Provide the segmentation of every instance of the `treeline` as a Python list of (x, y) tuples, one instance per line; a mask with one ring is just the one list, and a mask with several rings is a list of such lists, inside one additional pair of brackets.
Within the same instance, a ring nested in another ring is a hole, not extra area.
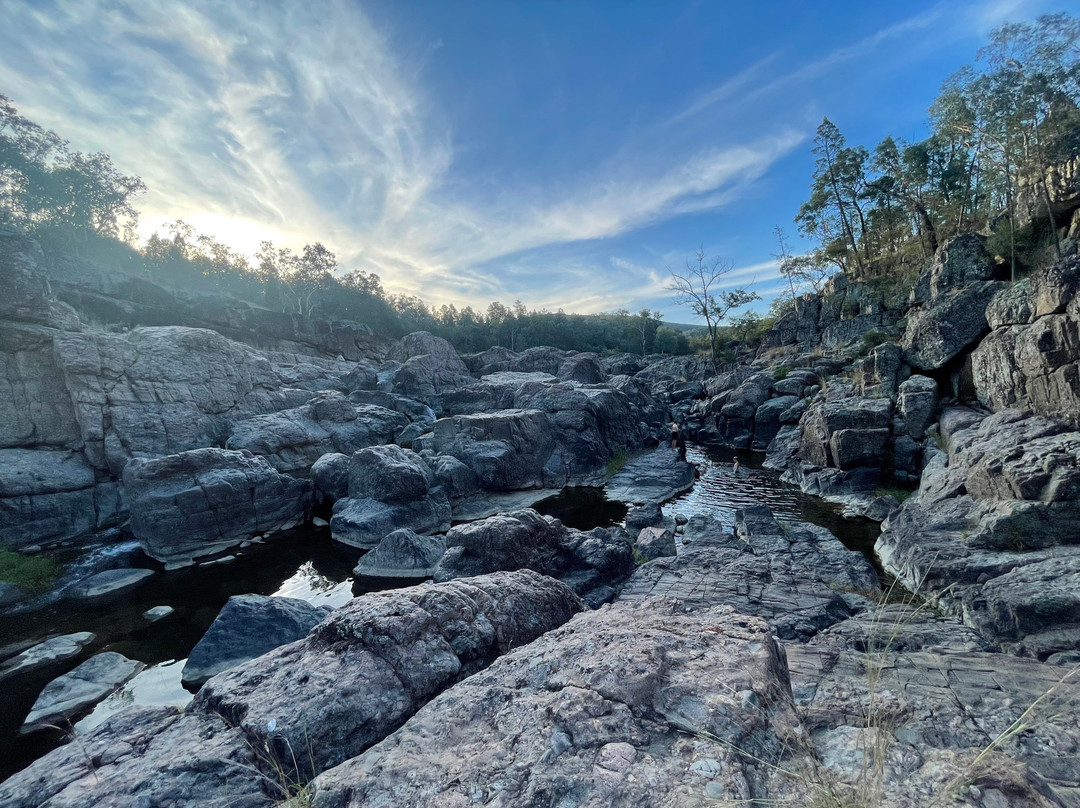
[(826, 117), (817, 130), (813, 151), (817, 158), (810, 196), (794, 218), (800, 232), (816, 241), (819, 246), (806, 255), (791, 256), (779, 230), (781, 270), (791, 283), (790, 303), (802, 289), (817, 289), (831, 271), (880, 276), (926, 260), (948, 237), (965, 232), (985, 232), (990, 238), (989, 247), (1014, 274), (1032, 267), (1042, 256), (1061, 257), (1058, 229), (1069, 222), (1056, 221), (1050, 177), (1053, 168), (1080, 154), (1080, 21), (1066, 14), (1043, 15), (1034, 24), (1006, 24), (995, 30), (975, 61), (948, 78), (930, 110), (931, 136), (914, 144), (889, 135), (872, 149), (848, 145), (839, 128)]
[(251, 258), (178, 220), (137, 247), (134, 233), (139, 213), (132, 200), (147, 188), (138, 177), (122, 175), (105, 153), (85, 154), (74, 150), (58, 135), (19, 115), (11, 100), (0, 95), (0, 223), (16, 226), (39, 240), (47, 253), (68, 253), (144, 276), (164, 286), (196, 292), (214, 292), (283, 312), (326, 319), (345, 319), (367, 324), (377, 332), (396, 337), (421, 328), (445, 337), (463, 352), (480, 351), (499, 345), (520, 351), (538, 345), (602, 353), (688, 353), (691, 348), (682, 332), (662, 326), (659, 315), (644, 309), (636, 315), (622, 310), (611, 314), (581, 315), (527, 309), (519, 300), (510, 306), (494, 301), (483, 311), (444, 305), (435, 309), (414, 296), (386, 294), (378, 274), (357, 269), (341, 272), (335, 255), (320, 243), (308, 244), (298, 253), (266, 241)]

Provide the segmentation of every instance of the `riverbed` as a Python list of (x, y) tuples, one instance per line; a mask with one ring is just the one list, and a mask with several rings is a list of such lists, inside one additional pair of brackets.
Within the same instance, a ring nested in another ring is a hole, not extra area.
[[(179, 683), (184, 660), (231, 595), (250, 593), (301, 598), (318, 605), (339, 606), (355, 595), (416, 583), (410, 580), (352, 580), (352, 570), (362, 552), (331, 541), (328, 528), (309, 528), (284, 535), (267, 544), (248, 547), (231, 563), (158, 573), (121, 600), (95, 605), (56, 599), (41, 608), (22, 614), (0, 615), (0, 647), (77, 631), (92, 631), (98, 636), (79, 658), (62, 667), (54, 666), (0, 682), (0, 780), (26, 765), (64, 740), (65, 733), (86, 731), (128, 705), (183, 705), (192, 697)], [(767, 504), (780, 519), (803, 520), (828, 528), (851, 549), (871, 555), (879, 525), (868, 520), (844, 520), (839, 507), (802, 493), (798, 488), (781, 481), (778, 473), (760, 467), (761, 454), (689, 447), (687, 459), (699, 466), (700, 476), (693, 488), (664, 505), (667, 516), (714, 513), (730, 528), (737, 508), (753, 504)], [(49, 681), (97, 652), (111, 650), (145, 663), (149, 667), (73, 727), (21, 736), (17, 731), (40, 691)], [(601, 489), (571, 488), (536, 505), (538, 511), (560, 518), (568, 526), (583, 530), (620, 524), (627, 506), (606, 500)], [(156, 566), (130, 542), (103, 546), (68, 560), (62, 582), (113, 566)], [(142, 615), (148, 608), (170, 605), (174, 613), (151, 624)], [(734, 458), (741, 460), (739, 472), (733, 470)]]

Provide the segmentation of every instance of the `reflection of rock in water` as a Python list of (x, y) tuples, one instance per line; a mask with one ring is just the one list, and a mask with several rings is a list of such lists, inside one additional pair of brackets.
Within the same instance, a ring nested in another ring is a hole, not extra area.
[(608, 500), (602, 489), (593, 487), (566, 487), (557, 495), (541, 501), (532, 507), (541, 514), (559, 519), (565, 526), (580, 530), (589, 530), (596, 527), (608, 527), (620, 524), (624, 519), (628, 510), (626, 504)]

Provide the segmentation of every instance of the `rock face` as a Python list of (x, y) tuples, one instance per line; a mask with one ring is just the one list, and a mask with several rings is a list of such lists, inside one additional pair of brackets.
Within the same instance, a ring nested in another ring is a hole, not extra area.
[(437, 452), (455, 457), (473, 472), (482, 488), (493, 490), (510, 490), (545, 487), (545, 470), (549, 479), (566, 477), (559, 457), (554, 457), (556, 448), (554, 437), (546, 414), (537, 410), (503, 410), (493, 413), (459, 416), (438, 420), (435, 425), (433, 449)]
[(310, 504), (311, 484), (276, 472), (265, 459), (244, 452), (216, 449), (199, 449), (153, 460), (133, 460), (125, 467), (123, 479), (130, 501), (132, 530), (147, 554), (168, 564), (185, 564), (235, 546), (257, 534), (279, 531), (302, 523)]
[(392, 442), (396, 434), (410, 423), (403, 414), (379, 406), (356, 405), (335, 390), (318, 394), (302, 407), (246, 419), (233, 426), (226, 447), (232, 449), (246, 450), (265, 457), (277, 471), (284, 473), (306, 473), (322, 455), (335, 452), (349, 454), (366, 447)]
[[(0, 804), (14, 808), (32, 808), (44, 803), (61, 808), (121, 804), (144, 799), (151, 804), (270, 807), (289, 797), (282, 784), (306, 782), (311, 776), (356, 755), (391, 732), (445, 687), (480, 669), (509, 648), (517, 648), (565, 622), (583, 606), (562, 583), (525, 571), (357, 597), (304, 638), (211, 679), (183, 714), (161, 709), (123, 711), (75, 743), (61, 747), (0, 784)], [(303, 755), (292, 755), (288, 749), (304, 749)]]
[(446, 535), (446, 551), (433, 574), (436, 582), (506, 570), (529, 569), (563, 580), (592, 606), (614, 596), (613, 587), (626, 578), (633, 568), (632, 550), (628, 536), (622, 530), (597, 528), (587, 532), (568, 529), (556, 518), (542, 516), (532, 509), (524, 509), (453, 527)]
[(629, 503), (648, 503), (659, 504), (692, 487), (696, 477), (695, 466), (678, 459), (678, 454), (665, 446), (661, 446), (630, 461), (605, 483), (605, 493), (608, 499)]
[(800, 455), (804, 462), (814, 466), (847, 469), (862, 465), (879, 465), (880, 455), (888, 438), (891, 421), (892, 404), (889, 398), (869, 399), (853, 397), (818, 402), (810, 407), (800, 422), (802, 432)]
[(988, 281), (955, 290), (909, 312), (907, 325), (902, 342), (905, 359), (911, 366), (929, 372), (943, 367), (987, 333), (989, 329), (985, 314), (986, 307), (1003, 285), (998, 282)]
[[(735, 615), (723, 607), (689, 615), (681, 613), (670, 600), (656, 599), (639, 605), (621, 604), (581, 615), (527, 648), (517, 649), (431, 704), (403, 728), (361, 756), (321, 775), (314, 783), (313, 807), (338, 808), (367, 805), (446, 806), (495, 801), (503, 805), (591, 805), (624, 806), (697, 804), (703, 798), (741, 800), (757, 792), (759, 777), (748, 759), (778, 762), (795, 720), (787, 690), (784, 658), (762, 621)], [(708, 734), (723, 738), (728, 747), (698, 740)], [(743, 758), (730, 747), (746, 750)]]
[(122, 500), (115, 484), (97, 481), (97, 476), (82, 454), (64, 450), (35, 450), (18, 448), (0, 449), (0, 545), (12, 548), (36, 544), (61, 542), (81, 535), (107, 524), (123, 510)]
[(146, 667), (143, 663), (129, 659), (116, 652), (103, 652), (92, 657), (70, 672), (50, 682), (36, 700), (20, 731), (26, 733), (51, 726), (61, 725), (105, 698)]
[(369, 549), (377, 546), (383, 538), (399, 528), (407, 528), (421, 535), (445, 531), (450, 528), (451, 508), (445, 490), (436, 484), (435, 474), (417, 453), (395, 446), (380, 446), (365, 449), (355, 453), (349, 461), (349, 497), (335, 502), (331, 526), (333, 539), (349, 545)]
[(933, 452), (926, 463), (918, 492), (887, 520), (875, 548), (884, 566), (907, 585), (928, 595), (945, 611), (960, 616), (990, 640), (1017, 652), (1043, 658), (1055, 652), (1080, 648), (1080, 604), (1074, 582), (1080, 579), (1080, 539), (1074, 527), (1080, 520), (1080, 435), (1061, 422), (1007, 410), (977, 421), (961, 421), (949, 410), (942, 418), (942, 432), (947, 436), (949, 453)]
[(1080, 260), (1073, 256), (995, 296), (987, 310), (987, 316), (993, 320), (994, 330), (972, 353), (972, 370), (975, 388), (981, 403), (995, 410), (1007, 408), (1025, 409), (1066, 421), (1080, 428), (1080, 304), (1076, 295), (1080, 288)]
[(280, 646), (303, 638), (331, 611), (327, 607), (316, 607), (300, 599), (247, 594), (230, 597), (207, 631), (191, 651), (182, 673), (182, 680), (186, 685), (199, 687), (216, 674), (244, 663)]

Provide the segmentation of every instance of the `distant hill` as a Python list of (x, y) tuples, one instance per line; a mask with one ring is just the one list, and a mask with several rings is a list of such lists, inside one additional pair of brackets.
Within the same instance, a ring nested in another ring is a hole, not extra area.
[(705, 328), (705, 324), (690, 324), (669, 322), (665, 321), (661, 325), (682, 332), (688, 332)]

